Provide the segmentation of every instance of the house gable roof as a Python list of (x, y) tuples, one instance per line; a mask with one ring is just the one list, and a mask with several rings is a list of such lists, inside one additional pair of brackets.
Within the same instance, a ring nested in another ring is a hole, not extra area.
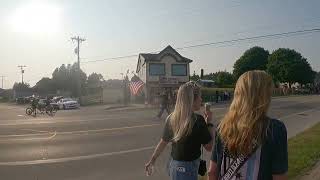
[(173, 48), (169, 45), (168, 46), (157, 54), (147, 53), (141, 53), (140, 55), (144, 57), (145, 59), (145, 61), (160, 61), (163, 56), (172, 54), (173, 55), (177, 56), (180, 58), (177, 61), (183, 62), (190, 63), (193, 61), (189, 59), (184, 57), (181, 55)]
[(136, 72), (139, 72), (141, 66), (146, 62), (156, 62), (161, 60), (161, 58), (167, 55), (173, 55), (179, 58), (176, 58), (177, 62), (181, 62), (190, 63), (192, 62), (192, 60), (182, 56), (173, 48), (169, 45), (167, 47), (158, 53), (140, 53), (139, 55), (137, 67)]

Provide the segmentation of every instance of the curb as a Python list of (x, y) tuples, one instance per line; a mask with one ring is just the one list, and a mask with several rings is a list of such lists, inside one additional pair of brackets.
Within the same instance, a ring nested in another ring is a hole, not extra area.
[(127, 106), (113, 106), (115, 107), (110, 107), (104, 109), (108, 111), (109, 111), (113, 110), (111, 111), (115, 111), (128, 110), (126, 111), (130, 110), (134, 110), (147, 109), (154, 109), (157, 107), (143, 107)]

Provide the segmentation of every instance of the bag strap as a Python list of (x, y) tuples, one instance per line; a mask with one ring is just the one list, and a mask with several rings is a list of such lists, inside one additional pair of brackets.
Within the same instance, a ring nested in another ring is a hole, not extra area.
[[(254, 147), (252, 152), (247, 156), (241, 155), (236, 159), (233, 162), (228, 168), (224, 174), (220, 179), (223, 180), (229, 180), (233, 178), (239, 170), (251, 156), (252, 155), (257, 151), (258, 147), (256, 144), (255, 147)], [(225, 160), (225, 157), (224, 158)]]
[(203, 159), (203, 145), (201, 145), (201, 159)]

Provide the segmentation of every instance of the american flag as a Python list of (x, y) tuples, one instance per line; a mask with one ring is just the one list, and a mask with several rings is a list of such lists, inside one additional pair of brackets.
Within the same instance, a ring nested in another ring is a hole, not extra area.
[(143, 87), (144, 83), (140, 80), (139, 81), (131, 82), (129, 84), (130, 90), (133, 95), (137, 95), (140, 89)]

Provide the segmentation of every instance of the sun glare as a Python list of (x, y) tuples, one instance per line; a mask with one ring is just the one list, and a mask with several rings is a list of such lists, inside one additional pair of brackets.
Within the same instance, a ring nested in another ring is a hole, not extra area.
[(10, 20), (9, 20), (11, 25), (13, 26), (14, 31), (20, 32), (41, 33), (47, 33), (56, 32), (59, 30), (60, 20), (60, 9), (57, 7), (50, 4), (44, 3), (34, 3), (28, 5), (17, 8)]

